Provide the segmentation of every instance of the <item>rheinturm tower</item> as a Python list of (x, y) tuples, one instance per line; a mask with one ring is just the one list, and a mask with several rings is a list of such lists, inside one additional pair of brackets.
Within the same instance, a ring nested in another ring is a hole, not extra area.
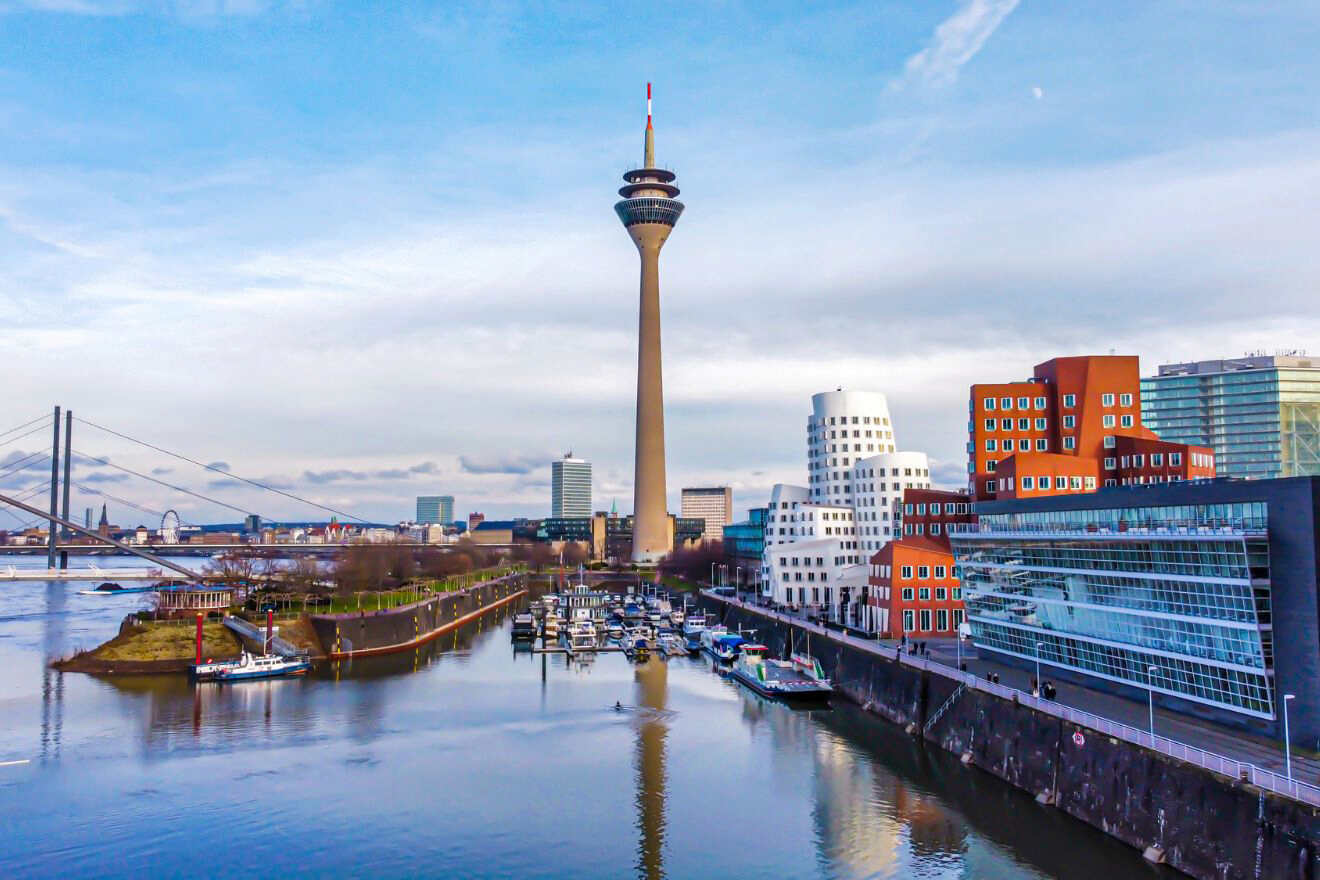
[(651, 114), (651, 89), (647, 84), (647, 115), (643, 167), (624, 173), (625, 185), (618, 191), (622, 199), (614, 207), (639, 251), (641, 265), (636, 416), (634, 508), (632, 561), (643, 563), (655, 563), (673, 548), (666, 499), (663, 397), (658, 262), (661, 249), (685, 206), (674, 198), (679, 194), (674, 173), (655, 166), (654, 137)]

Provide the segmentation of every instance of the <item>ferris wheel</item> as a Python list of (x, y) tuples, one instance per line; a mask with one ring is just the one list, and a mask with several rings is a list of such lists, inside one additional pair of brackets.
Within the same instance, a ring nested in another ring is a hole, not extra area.
[(178, 544), (180, 532), (180, 520), (178, 514), (174, 509), (170, 509), (163, 514), (160, 527), (160, 534), (162, 542), (166, 544)]

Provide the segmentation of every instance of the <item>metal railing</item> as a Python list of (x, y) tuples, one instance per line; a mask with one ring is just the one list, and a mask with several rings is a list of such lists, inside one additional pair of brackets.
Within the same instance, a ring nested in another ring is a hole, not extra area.
[[(1320, 787), (1257, 766), (1251, 763), (1230, 758), (1082, 710), (1036, 696), (1030, 693), (990, 681), (923, 657), (907, 654), (895, 646), (893, 659), (903, 664), (937, 674), (961, 683), (965, 687), (985, 692), (1113, 737), (1310, 805), (1320, 807)], [(827, 629), (801, 619), (749, 605), (738, 600), (718, 595), (719, 600), (733, 603), (757, 613), (814, 630), (825, 638), (886, 656), (888, 648)]]

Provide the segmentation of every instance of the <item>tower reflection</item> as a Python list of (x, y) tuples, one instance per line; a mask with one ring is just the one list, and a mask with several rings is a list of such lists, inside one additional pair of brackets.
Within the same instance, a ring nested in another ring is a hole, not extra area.
[(636, 668), (635, 676), (638, 707), (636, 765), (637, 790), (636, 801), (638, 814), (637, 823), (639, 834), (637, 876), (653, 880), (664, 877), (663, 852), (665, 833), (665, 756), (668, 731), (665, 715), (667, 700), (667, 664), (657, 658), (652, 658)]

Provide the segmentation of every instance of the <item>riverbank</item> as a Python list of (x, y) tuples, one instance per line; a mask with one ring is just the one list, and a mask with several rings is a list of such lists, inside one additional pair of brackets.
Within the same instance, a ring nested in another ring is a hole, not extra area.
[[(174, 622), (138, 621), (131, 614), (122, 624), (118, 635), (94, 649), (80, 652), (50, 665), (57, 670), (102, 675), (185, 674), (195, 660), (195, 627)], [(217, 659), (230, 659), (239, 656), (241, 646), (236, 636), (220, 622), (207, 622), (203, 628), (203, 657)]]
[(1145, 853), (1147, 857), (1196, 878), (1282, 878), (1304, 880), (1320, 875), (1320, 811), (1306, 803), (1266, 790), (1241, 778), (1241, 767), (1220, 767), (1220, 772), (1122, 738), (1093, 724), (1080, 723), (1053, 712), (1029, 695), (961, 677), (956, 671), (898, 655), (896, 651), (845, 637), (718, 596), (701, 593), (701, 604), (729, 626), (756, 629), (756, 639), (782, 655), (792, 645), (801, 651), (810, 636), (810, 648), (841, 695), (906, 730), (912, 737), (958, 756), (964, 766), (982, 771), (1036, 798), (1042, 809), (1058, 809)]

